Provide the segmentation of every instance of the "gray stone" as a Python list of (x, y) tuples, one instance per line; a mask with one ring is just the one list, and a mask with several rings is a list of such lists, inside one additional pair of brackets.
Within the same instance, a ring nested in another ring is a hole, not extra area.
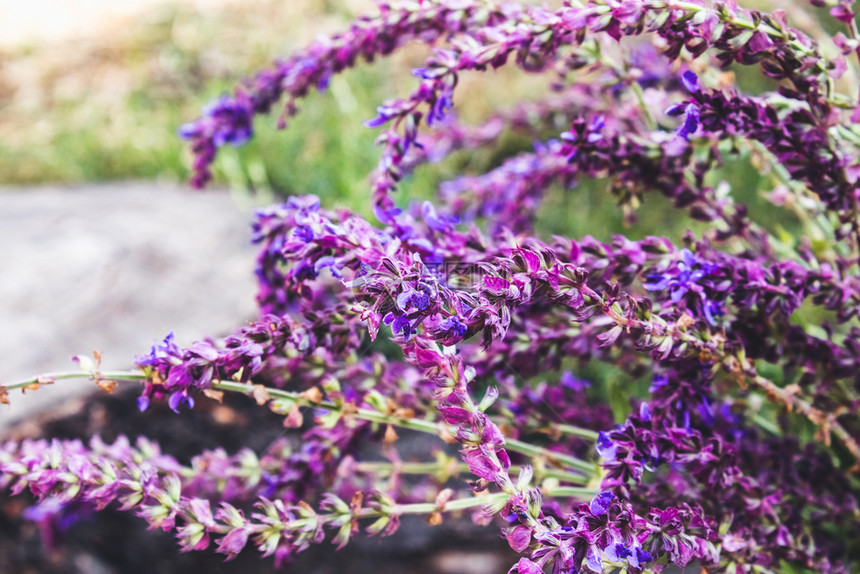
[[(135, 354), (147, 352), (152, 342), (174, 329), (178, 343), (187, 344), (200, 337), (224, 335), (254, 316), (254, 248), (249, 244), (251, 213), (243, 213), (224, 190), (197, 192), (184, 187), (153, 183), (118, 183), (74, 187), (0, 188), (0, 382), (5, 383), (46, 372), (76, 369), (69, 356), (102, 351), (104, 369), (128, 369)], [(23, 395), (11, 392), (12, 406), (0, 405), (0, 431), (36, 411), (54, 408), (94, 388), (91, 382), (83, 380), (62, 382)]]

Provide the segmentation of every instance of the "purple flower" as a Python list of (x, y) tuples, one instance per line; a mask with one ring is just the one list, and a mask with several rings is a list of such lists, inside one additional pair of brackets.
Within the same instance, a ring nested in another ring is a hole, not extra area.
[(650, 553), (644, 550), (640, 547), (636, 547), (634, 552), (628, 557), (628, 561), (632, 567), (638, 567), (642, 564), (652, 561), (653, 559)]
[(609, 438), (608, 434), (603, 431), (599, 431), (595, 448), (599, 456), (605, 460), (610, 461), (615, 459), (617, 455), (617, 445)]
[(303, 225), (299, 225), (293, 229), (292, 236), (296, 239), (304, 243), (309, 243), (315, 238), (315, 234), (313, 230), (310, 226)]
[(241, 145), (248, 141), (253, 135), (252, 122), (252, 111), (247, 104), (224, 94), (218, 99), (206, 105), (202, 111), (202, 118), (194, 122), (183, 125), (180, 129), (180, 134), (183, 138), (190, 139), (205, 137), (211, 138), (214, 145), (218, 147), (228, 143), (235, 146)]
[(521, 558), (516, 565), (509, 570), (508, 574), (515, 572), (518, 574), (543, 574), (543, 569), (536, 563), (526, 558)]
[(328, 268), (333, 276), (337, 278), (342, 278), (343, 276), (341, 270), (341, 263), (336, 258), (329, 256), (325, 256), (318, 259), (314, 265), (314, 271), (318, 274), (323, 268)]
[(656, 374), (653, 379), (650, 387), (649, 388), (649, 393), (654, 393), (658, 390), (669, 385), (669, 381), (668, 377), (664, 374)]
[(618, 562), (627, 558), (634, 556), (634, 551), (624, 543), (619, 542), (608, 545), (604, 551), (610, 562)]
[(592, 500), (590, 504), (590, 511), (596, 516), (604, 515), (608, 510), (612, 501), (615, 497), (615, 494), (609, 491), (605, 491), (596, 495)]
[(434, 124), (444, 120), (449, 109), (453, 107), (452, 91), (447, 91), (438, 95), (427, 116), (427, 124), (432, 126)]
[(689, 92), (694, 94), (699, 91), (698, 76), (693, 72), (688, 70), (683, 73), (681, 77), (681, 81), (683, 85)]
[(578, 378), (570, 371), (565, 371), (561, 373), (560, 384), (577, 392), (582, 392), (591, 387), (590, 381)]
[(649, 406), (647, 402), (642, 402), (640, 405), (639, 416), (643, 422), (651, 422), (651, 415)]
[(422, 205), (421, 212), (424, 220), (428, 227), (439, 232), (447, 232), (453, 229), (453, 225), (458, 223), (459, 219), (455, 216), (439, 216), (433, 204), (429, 201), (425, 201)]
[(180, 353), (179, 347), (173, 342), (175, 333), (171, 330), (161, 343), (152, 343), (151, 352), (147, 355), (139, 355), (135, 357), (135, 363), (142, 366), (150, 366), (157, 367), (163, 364), (172, 357), (177, 357)]
[(408, 289), (399, 294), (396, 301), (398, 308), (405, 313), (417, 311), (423, 311), (429, 307), (432, 293), (427, 289)]
[(523, 552), (530, 546), (532, 533), (529, 528), (521, 525), (519, 525), (506, 530), (506, 538), (511, 548), (517, 552)]
[(452, 337), (464, 337), (468, 331), (468, 326), (461, 322), (459, 318), (455, 316), (452, 316), (442, 321), (439, 326), (439, 329), (445, 332)]
[(603, 572), (603, 568), (602, 561), (601, 557), (598, 551), (593, 547), (589, 547), (587, 551), (585, 564), (588, 569), (598, 574)]
[(175, 413), (179, 414), (179, 408), (184, 405), (189, 409), (193, 408), (195, 403), (194, 399), (189, 395), (187, 391), (176, 391), (170, 395), (168, 402), (169, 406)]
[(227, 554), (228, 556), (227, 560), (230, 560), (240, 553), (247, 543), (249, 535), (249, 531), (244, 528), (237, 528), (228, 532), (225, 536), (220, 539), (216, 552)]
[(387, 313), (383, 319), (383, 323), (391, 326), (392, 333), (396, 334), (400, 333), (407, 342), (417, 331), (416, 326), (410, 318), (406, 315), (397, 315), (393, 313)]
[(645, 289), (652, 291), (669, 290), (670, 298), (673, 303), (678, 303), (690, 293), (694, 299), (697, 306), (711, 325), (717, 324), (715, 318), (723, 314), (722, 307), (720, 303), (709, 298), (706, 288), (712, 286), (711, 278), (721, 270), (721, 266), (701, 260), (688, 249), (682, 249), (682, 260), (674, 264), (668, 270), (658, 273), (651, 273), (646, 276)]
[(676, 134), (683, 139), (688, 140), (690, 135), (694, 134), (698, 130), (700, 123), (699, 106), (694, 103), (689, 103), (684, 109), (684, 123), (676, 130)]
[(487, 481), (494, 482), (498, 476), (503, 470), (498, 461), (493, 457), (491, 457), (487, 451), (483, 449), (468, 449), (463, 454), (463, 458), (468, 466), (471, 473)]
[(723, 316), (724, 312), (722, 304), (719, 302), (708, 299), (704, 301), (702, 306), (705, 317), (709, 324), (713, 325), (717, 325), (717, 318)]
[(384, 105), (377, 108), (377, 116), (374, 118), (364, 122), (365, 127), (373, 129), (383, 126), (391, 120), (396, 115), (396, 110), (388, 106)]
[(846, 0), (840, 0), (829, 12), (831, 16), (840, 21), (847, 24), (851, 23), (856, 16), (852, 10), (853, 2), (849, 2)]

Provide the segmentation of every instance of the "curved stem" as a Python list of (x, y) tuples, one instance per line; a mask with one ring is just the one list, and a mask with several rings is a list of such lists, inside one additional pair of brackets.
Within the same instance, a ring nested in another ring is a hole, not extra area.
[[(352, 518), (361, 519), (378, 518), (387, 516), (412, 514), (413, 515), (429, 514), (441, 512), (453, 512), (486, 506), (491, 507), (501, 504), (510, 497), (503, 492), (454, 499), (440, 505), (433, 502), (424, 503), (397, 504), (381, 507), (363, 507), (354, 514)], [(561, 498), (578, 498), (586, 500), (598, 493), (594, 490), (586, 488), (566, 487), (556, 487), (547, 489), (541, 489), (541, 493), (544, 497)], [(282, 524), (282, 530), (297, 530), (318, 522), (328, 523), (343, 519), (342, 515), (336, 514), (325, 514), (290, 521)]]
[(860, 469), (860, 443), (838, 422), (836, 414), (824, 412), (802, 398), (794, 394), (792, 390), (781, 387), (757, 373), (748, 375), (751, 381), (773, 399), (781, 403), (790, 411), (794, 410), (804, 415), (819, 428), (819, 439), (829, 446), (831, 432), (836, 436), (854, 457), (857, 462), (856, 468)]
[[(314, 401), (310, 399), (303, 393), (289, 391), (247, 383), (213, 380), (209, 388), (248, 395), (253, 395), (260, 386), (269, 397), (293, 402), (300, 406), (322, 409), (373, 422), (395, 426), (438, 436), (448, 431), (447, 424), (416, 418), (407, 419), (366, 408), (358, 408), (354, 406), (326, 400)], [(4, 396), (4, 391), (36, 385), (50, 384), (57, 380), (87, 378), (92, 379), (120, 381), (144, 381), (149, 379), (144, 373), (137, 371), (98, 371), (92, 372), (65, 372), (42, 375), (0, 386), (0, 397)], [(548, 462), (574, 470), (583, 474), (579, 479), (586, 482), (593, 476), (597, 466), (592, 463), (558, 452), (553, 451), (514, 439), (506, 439), (506, 449), (535, 458), (541, 458)], [(584, 429), (576, 429), (581, 435), (592, 433)], [(572, 476), (567, 474), (565, 480), (572, 481)]]
[[(358, 462), (355, 466), (355, 471), (387, 476), (395, 473), (400, 474), (430, 475), (444, 471), (450, 475), (465, 474), (470, 472), (467, 464), (450, 459), (449, 461), (435, 462)], [(573, 474), (559, 469), (535, 469), (535, 475), (539, 478), (553, 478), (561, 481), (580, 482), (583, 478), (578, 474)], [(513, 465), (507, 471), (512, 474), (518, 474), (522, 467), (518, 465)]]
[[(417, 418), (405, 419), (370, 409), (350, 407), (325, 400), (318, 402), (311, 401), (302, 393), (286, 391), (264, 386), (266, 392), (273, 398), (285, 399), (296, 402), (300, 406), (304, 406), (342, 412), (351, 416), (368, 421), (391, 425), (436, 435), (440, 435), (440, 430), (447, 431), (447, 425)], [(505, 448), (531, 457), (542, 458), (584, 473), (586, 478), (592, 476), (596, 469), (596, 465), (562, 453), (553, 451), (514, 439), (505, 438)], [(237, 392), (249, 395), (253, 394), (257, 385), (222, 381), (212, 381), (211, 388), (218, 390)]]
[[(428, 514), (442, 510), (445, 512), (463, 510), (492, 504), (508, 499), (509, 495), (503, 492), (457, 499), (445, 503), (442, 509), (435, 503), (418, 503), (397, 505), (387, 511), (374, 508), (362, 508), (357, 517), (361, 518), (376, 517), (391, 513), (402, 514)], [(586, 488), (560, 486), (541, 490), (541, 494), (545, 497), (560, 498), (590, 498), (597, 494), (597, 490)]]
[[(440, 510), (439, 506), (435, 503), (415, 503), (411, 504), (400, 504), (387, 511), (373, 508), (362, 508), (358, 516), (361, 518), (382, 516), (386, 514), (429, 514)], [(506, 499), (510, 496), (505, 493), (494, 493), (492, 494), (452, 500), (446, 503), (441, 511), (452, 511), (469, 509), (492, 504)]]
[(565, 424), (554, 424), (552, 428), (564, 434), (567, 434), (591, 441), (596, 441), (598, 438), (598, 433), (592, 430)]
[(93, 379), (123, 381), (141, 381), (147, 379), (146, 375), (141, 372), (127, 371), (98, 371), (96, 372), (64, 372), (48, 373), (6, 384), (0, 384), (0, 389), (9, 391), (21, 388), (25, 389), (32, 386), (40, 386), (54, 383), (57, 380), (88, 378)]
[[(834, 434), (850, 452), (857, 462), (855, 468), (860, 469), (860, 442), (847, 431), (837, 419), (837, 415), (825, 412), (795, 394), (793, 390), (781, 387), (758, 373), (753, 362), (749, 362), (740, 355), (734, 355), (722, 349), (709, 348), (704, 341), (674, 325), (670, 330), (666, 329), (667, 325), (663, 323), (660, 330), (673, 340), (680, 340), (706, 353), (722, 364), (727, 372), (734, 374), (741, 385), (748, 381), (763, 390), (772, 401), (782, 404), (790, 411), (796, 411), (804, 415), (819, 428), (819, 437), (826, 446), (830, 446), (830, 433)], [(601, 311), (616, 324), (616, 328), (621, 328), (629, 331), (635, 329), (645, 333), (653, 332), (653, 321), (647, 321), (621, 315), (609, 305), (603, 304)], [(581, 286), (581, 291), (584, 296), (594, 301), (604, 301), (603, 296), (586, 286)]]

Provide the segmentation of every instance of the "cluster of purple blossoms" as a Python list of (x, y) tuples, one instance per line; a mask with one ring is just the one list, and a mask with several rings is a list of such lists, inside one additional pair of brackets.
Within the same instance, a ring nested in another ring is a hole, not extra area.
[[(568, 0), (555, 7), (468, 0), (404, 0), (379, 3), (379, 14), (358, 19), (344, 33), (319, 40), (221, 97), (180, 131), (192, 143), (196, 186), (207, 184), (218, 147), (242, 144), (253, 136), (253, 119), (283, 101), (284, 119), (296, 113), (296, 101), (360, 61), (386, 56), (414, 40), (432, 48), (408, 97), (384, 101), (366, 127), (379, 130), (380, 159), (368, 193), (378, 225), (345, 210), (324, 209), (319, 198), (296, 195), (255, 215), (259, 318), (226, 338), (179, 346), (170, 335), (136, 360), (140, 371), (112, 378), (142, 380), (141, 411), (162, 399), (176, 412), (232, 391), (250, 396), (302, 436), (298, 445), (279, 439), (262, 453), (207, 451), (184, 467), (151, 443), (30, 441), (0, 445), (0, 487), (37, 496), (32, 518), (48, 524), (85, 510), (117, 505), (176, 535), (183, 550), (214, 548), (231, 558), (251, 546), (282, 563), (310, 545), (333, 541), (339, 548), (360, 532), (390, 535), (405, 514), (422, 514), (437, 525), (446, 513), (469, 511), (476, 526), (495, 523), (520, 559), (509, 570), (516, 573), (661, 572), (668, 565), (697, 565), (707, 572), (851, 572), (860, 565), (855, 529), (860, 517), (860, 154), (857, 93), (837, 90), (860, 74), (853, 60), (860, 47), (850, 2), (822, 2), (850, 36), (810, 36), (790, 26), (786, 10), (767, 13), (741, 8), (732, 0)], [(630, 224), (651, 191), (670, 200), (673, 217), (697, 224), (682, 237), (542, 238), (537, 216), (551, 187), (575, 194), (582, 179), (603, 182)], [(507, 65), (551, 77), (552, 94), (496, 112), (481, 125), (466, 125), (456, 117), (459, 76)], [(416, 168), (462, 150), (491, 148), (508, 131), (532, 137), (535, 149), (506, 159), (485, 173), (465, 174), (441, 184), (433, 202), (395, 201), (398, 184)], [(796, 233), (761, 223), (721, 177), (727, 161), (751, 157), (762, 172), (762, 195), (788, 214)], [(756, 68), (772, 82), (773, 91), (743, 94), (725, 68)], [(420, 461), (402, 457), (397, 433), (423, 432), (439, 439)], [(379, 444), (379, 459), (366, 459), (370, 444)]]

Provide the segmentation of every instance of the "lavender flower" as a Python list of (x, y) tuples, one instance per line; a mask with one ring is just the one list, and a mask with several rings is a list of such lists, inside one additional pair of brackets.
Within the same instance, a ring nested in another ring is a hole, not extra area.
[[(433, 49), (413, 74), (416, 86), (406, 97), (385, 100), (365, 126), (379, 130), (380, 159), (367, 194), (379, 226), (345, 210), (329, 210), (314, 196), (293, 196), (255, 216), (259, 317), (226, 337), (179, 346), (172, 333), (135, 361), (141, 371), (110, 376), (93, 363), (82, 375), (109, 389), (113, 378), (143, 382), (138, 407), (144, 411), (163, 400), (177, 413), (227, 392), (243, 393), (278, 415), (302, 440), (279, 439), (260, 453), (207, 451), (183, 466), (148, 442), (27, 441), (0, 445), (0, 488), (31, 492), (39, 502), (27, 513), (52, 537), (66, 518), (112, 505), (136, 512), (153, 527), (175, 533), (182, 551), (213, 548), (230, 559), (251, 545), (278, 563), (329, 537), (340, 548), (360, 532), (391, 534), (404, 514), (424, 514), (435, 525), (446, 512), (472, 511), (475, 524), (488, 524), (498, 515), (505, 541), (521, 556), (509, 572), (659, 572), (669, 563), (684, 567), (695, 562), (708, 571), (771, 572), (786, 568), (852, 572), (860, 558), (848, 541), (858, 515), (858, 486), (849, 476), (860, 459), (860, 328), (860, 206), (856, 92), (841, 94), (832, 80), (849, 75), (845, 57), (858, 50), (856, 38), (835, 37), (836, 59), (825, 58), (816, 41), (788, 25), (786, 12), (762, 13), (729, 2), (668, 4), (655, 0), (565, 2), (556, 8), (459, 0), (380, 3), (378, 15), (359, 18), (343, 34), (321, 39), (207, 106), (198, 120), (181, 127), (194, 152), (194, 185), (207, 183), (218, 147), (242, 144), (253, 136), (253, 119), (285, 99), (284, 119), (297, 113), (296, 102), (357, 62), (388, 55), (415, 39)], [(677, 241), (668, 237), (542, 238), (536, 217), (553, 185), (574, 194), (585, 177), (604, 184), (632, 226), (638, 205), (656, 191), (698, 226)], [(555, 94), (494, 114), (480, 126), (465, 125), (452, 113), (461, 76), (506, 65), (552, 76)], [(393, 195), (408, 172), (458, 150), (489, 148), (509, 129), (533, 138), (534, 151), (504, 158), (486, 173), (464, 174), (442, 183), (435, 198), (398, 207)], [(726, 158), (752, 162), (762, 171), (764, 197), (797, 218), (783, 230), (762, 223), (721, 178)], [(422, 461), (404, 460), (398, 448), (401, 432), (423, 432), (456, 444), (459, 452), (429, 451)], [(775, 93), (743, 94), (718, 67), (753, 66), (779, 84)], [(32, 390), (59, 378), (47, 376), (0, 387), (0, 403), (15, 389)], [(856, 35), (851, 5), (836, 1), (830, 14)], [(375, 442), (385, 462), (362, 458)]]

